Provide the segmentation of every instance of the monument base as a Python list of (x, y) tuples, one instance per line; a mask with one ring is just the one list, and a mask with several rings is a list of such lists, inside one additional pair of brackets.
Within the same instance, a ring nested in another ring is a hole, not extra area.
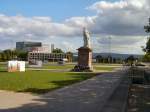
[(73, 69), (72, 71), (77, 72), (93, 72), (93, 67), (84, 66), (78, 65), (76, 65)]
[(78, 64), (74, 67), (73, 71), (79, 71), (80, 72), (84, 71), (87, 72), (85, 71), (89, 72), (91, 71), (92, 72), (93, 71), (92, 62), (92, 49), (91, 49), (87, 47), (80, 47), (78, 50)]

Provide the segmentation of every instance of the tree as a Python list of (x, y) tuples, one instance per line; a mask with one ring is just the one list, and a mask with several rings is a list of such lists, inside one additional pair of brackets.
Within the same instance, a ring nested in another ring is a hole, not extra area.
[(12, 50), (8, 49), (3, 51), (0, 53), (0, 61), (6, 61), (16, 59), (22, 60), (26, 61), (28, 56), (28, 52), (20, 51), (16, 50)]
[(2, 61), (2, 53), (0, 53), (0, 61)]
[[(144, 61), (150, 62), (150, 58), (149, 60), (150, 56), (150, 38), (149, 36), (146, 44), (146, 45), (145, 49), (143, 46), (143, 51), (146, 53), (143, 58), (143, 62)], [(145, 26), (144, 25), (145, 32), (149, 34), (150, 32), (150, 17), (149, 19), (149, 24)]]
[(57, 48), (53, 50), (52, 53), (64, 53), (61, 49)]
[(146, 53), (143, 57), (142, 61), (146, 62), (150, 62), (150, 54)]
[[(145, 49), (143, 49), (146, 53), (150, 53), (150, 37), (148, 37), (148, 38)], [(150, 17), (149, 19), (149, 23), (146, 27), (145, 25), (144, 27), (146, 33), (150, 33)]]
[(132, 55), (130, 55), (126, 60), (126, 62), (130, 64), (132, 66), (135, 60), (136, 60), (134, 56)]
[(127, 59), (127, 61), (134, 61), (135, 59), (133, 55), (130, 55)]
[(103, 62), (103, 57), (101, 55), (97, 55), (96, 58), (96, 62), (101, 63)]
[(17, 51), (16, 49), (15, 53), (16, 51), (16, 55), (19, 60), (21, 60), (26, 61), (28, 57), (28, 52), (21, 51)]
[(3, 51), (0, 53), (0, 60), (2, 61), (6, 61), (10, 60), (15, 59), (17, 55), (15, 50), (7, 49)]
[(146, 53), (150, 54), (150, 37), (149, 37), (146, 43), (146, 47), (144, 48), (143, 46), (143, 51)]

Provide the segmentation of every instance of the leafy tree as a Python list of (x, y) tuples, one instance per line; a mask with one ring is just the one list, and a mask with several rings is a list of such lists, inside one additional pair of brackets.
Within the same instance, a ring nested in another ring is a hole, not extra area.
[(16, 52), (14, 50), (7, 49), (6, 51), (5, 49), (2, 53), (4, 61), (5, 60), (10, 60), (15, 58), (16, 56)]
[[(144, 61), (150, 62), (150, 38), (149, 36), (146, 44), (146, 45), (145, 49), (143, 46), (143, 51), (146, 53), (143, 58), (143, 62)], [(145, 25), (144, 27), (146, 33), (150, 33), (150, 17), (149, 19), (149, 23), (146, 27)]]
[(19, 60), (21, 60), (26, 61), (28, 57), (28, 52), (21, 51), (17, 51), (16, 49), (15, 53), (16, 51), (16, 55)]
[(143, 50), (144, 52), (149, 53), (150, 53), (150, 38), (148, 38), (146, 45), (145, 49), (144, 47)]
[(14, 50), (7, 49), (7, 50), (2, 51), (0, 54), (0, 60), (2, 61), (6, 61), (14, 59), (18, 59), (17, 58), (21, 60), (27, 60), (28, 53), (26, 52)]
[(52, 53), (64, 53), (61, 49), (57, 48), (53, 50)]
[(150, 62), (150, 54), (148, 53), (147, 53), (144, 55), (142, 60), (145, 62)]
[(97, 55), (96, 58), (96, 62), (101, 63), (103, 62), (103, 57), (101, 55)]
[(2, 53), (0, 53), (0, 61), (2, 61)]
[(126, 63), (128, 63), (132, 66), (134, 62), (136, 59), (133, 55), (130, 55), (126, 60), (125, 59)]
[(127, 61), (134, 61), (135, 59), (136, 58), (132, 55), (130, 55), (127, 59)]

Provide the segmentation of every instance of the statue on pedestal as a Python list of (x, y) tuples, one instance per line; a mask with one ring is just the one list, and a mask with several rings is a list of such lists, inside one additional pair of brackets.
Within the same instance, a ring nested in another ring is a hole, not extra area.
[(90, 41), (90, 34), (86, 28), (83, 28), (83, 34), (84, 46), (85, 47), (91, 48)]
[(74, 67), (73, 71), (76, 71), (83, 72), (81, 71), (86, 72), (92, 72), (93, 71), (92, 60), (92, 51), (90, 43), (90, 34), (86, 28), (83, 28), (83, 37), (84, 45), (76, 50), (78, 50), (78, 64)]

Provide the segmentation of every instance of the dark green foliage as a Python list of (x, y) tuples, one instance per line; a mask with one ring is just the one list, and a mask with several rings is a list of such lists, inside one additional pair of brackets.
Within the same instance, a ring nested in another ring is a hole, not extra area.
[(124, 61), (127, 63), (131, 64), (132, 65), (136, 59), (133, 55), (131, 55)]
[(7, 49), (7, 50), (2, 51), (0, 54), (0, 61), (6, 61), (16, 59), (23, 60), (27, 60), (28, 53), (26, 52), (14, 50)]
[(20, 60), (26, 61), (28, 56), (28, 52), (20, 51), (16, 51), (17, 53), (17, 58)]
[(122, 60), (118, 58), (114, 58), (110, 56), (106, 57), (100, 56), (102, 55), (97, 55), (95, 58), (97, 63), (122, 63)]
[(53, 50), (52, 53), (64, 53), (61, 49), (57, 48)]
[[(150, 36), (147, 41), (146, 46), (147, 47), (143, 48), (143, 51), (146, 53), (143, 58), (143, 61), (148, 62), (150, 62)], [(145, 25), (144, 27), (146, 33), (150, 33), (150, 17), (149, 19), (149, 23), (146, 27)]]
[(103, 62), (103, 57), (101, 55), (97, 55), (96, 58), (96, 62), (101, 63)]
[(144, 47), (143, 50), (144, 52), (149, 53), (150, 53), (150, 38), (148, 38), (146, 45), (145, 49)]
[(16, 51), (14, 50), (6, 49), (8, 50), (4, 50), (4, 51), (0, 53), (0, 61), (4, 61), (11, 60), (15, 58), (16, 58), (17, 54), (16, 56)]
[(150, 62), (150, 53), (147, 53), (144, 55), (142, 60), (145, 62)]

